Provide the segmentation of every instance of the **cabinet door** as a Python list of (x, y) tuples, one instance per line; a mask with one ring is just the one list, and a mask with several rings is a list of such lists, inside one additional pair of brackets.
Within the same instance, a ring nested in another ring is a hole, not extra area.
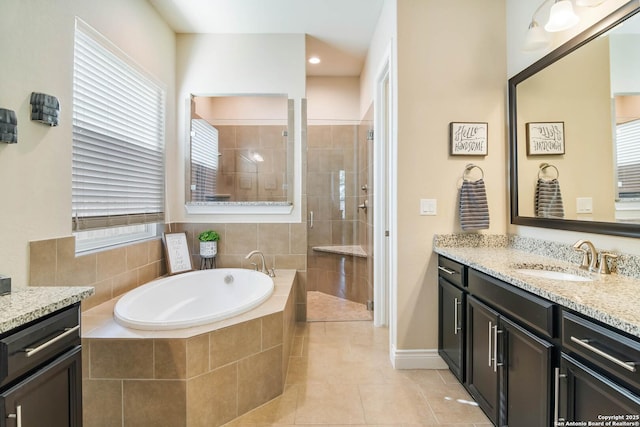
[(467, 388), (476, 401), (493, 423), (497, 425), (498, 415), (498, 378), (495, 341), (496, 329), (498, 325), (498, 313), (470, 295), (467, 300)]
[(31, 427), (82, 427), (81, 390), (81, 359), (80, 346), (65, 354), (34, 373), (16, 385), (0, 395), (0, 399), (5, 417), (6, 424), (0, 425), (10, 427), (18, 426), (18, 418), (20, 418), (20, 425)]
[(464, 352), (464, 320), (463, 316), (464, 312), (464, 292), (441, 278), (439, 278), (439, 354), (445, 360), (453, 374), (462, 382), (464, 382), (463, 356)]
[(501, 425), (516, 427), (547, 427), (552, 425), (552, 407), (553, 345), (535, 336), (518, 325), (502, 317), (500, 325), (502, 332), (502, 347), (501, 352), (504, 356), (502, 372), (503, 376), (501, 383), (503, 388), (501, 395), (506, 397), (505, 403), (501, 409)]
[(562, 404), (560, 408), (560, 419), (567, 421), (597, 422), (602, 421), (600, 417), (604, 415), (617, 415), (623, 417), (622, 421), (640, 421), (637, 417), (640, 415), (640, 397), (632, 393), (628, 390), (613, 382), (611, 380), (563, 353), (561, 361), (561, 370), (560, 391)]

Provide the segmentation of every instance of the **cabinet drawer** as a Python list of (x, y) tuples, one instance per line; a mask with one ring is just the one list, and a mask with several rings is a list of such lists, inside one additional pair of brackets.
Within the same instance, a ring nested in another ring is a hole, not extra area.
[(514, 319), (543, 335), (549, 337), (555, 337), (554, 323), (557, 309), (557, 305), (485, 274), (469, 269), (468, 280), (469, 291), (478, 297)]
[(439, 276), (445, 279), (451, 283), (456, 285), (460, 287), (467, 287), (466, 278), (466, 266), (451, 260), (442, 256), (439, 256), (438, 261), (438, 272)]
[(617, 332), (613, 329), (602, 326), (567, 311), (562, 312), (562, 345), (564, 351), (583, 358), (634, 388), (636, 392), (640, 391), (640, 343)]
[(0, 338), (0, 387), (5, 385), (35, 368), (45, 363), (63, 352), (80, 345), (79, 316), (79, 305), (77, 304), (57, 312)]

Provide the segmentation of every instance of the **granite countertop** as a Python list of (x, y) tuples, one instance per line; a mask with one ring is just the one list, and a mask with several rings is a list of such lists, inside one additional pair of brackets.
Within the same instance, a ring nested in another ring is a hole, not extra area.
[(73, 304), (82, 300), (94, 294), (94, 287), (72, 287), (34, 287), (14, 288), (10, 294), (4, 296), (0, 296), (0, 333), (3, 333), (46, 315), (55, 311)]
[[(435, 238), (434, 245), (435, 252), (518, 287), (638, 337), (640, 337), (640, 279), (616, 274), (604, 275), (580, 270), (577, 264), (511, 247), (448, 246), (440, 243)], [(543, 269), (548, 269), (567, 272), (588, 277), (593, 281), (584, 282), (555, 280), (526, 275), (515, 270), (523, 268)]]
[(316, 246), (312, 248), (314, 251), (337, 254), (354, 256), (362, 258), (367, 258), (367, 253), (361, 246), (355, 245), (331, 245), (327, 246)]

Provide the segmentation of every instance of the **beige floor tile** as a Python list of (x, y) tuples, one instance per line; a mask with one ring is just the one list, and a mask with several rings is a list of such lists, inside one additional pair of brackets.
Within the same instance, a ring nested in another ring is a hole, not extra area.
[(487, 423), (489, 421), (477, 404), (466, 391), (461, 384), (446, 384), (439, 386), (435, 386), (432, 384), (418, 384), (439, 423)]
[(389, 384), (385, 385), (359, 385), (361, 395), (367, 423), (372, 424), (407, 423), (422, 424), (437, 423), (429, 405), (417, 386), (409, 384)]
[(298, 386), (290, 386), (285, 389), (284, 393), (280, 396), (229, 423), (225, 426), (230, 427), (274, 425), (282, 426), (287, 425), (294, 425), (297, 402), (298, 390)]
[(301, 386), (298, 395), (295, 424), (365, 424), (364, 412), (361, 401), (359, 390), (357, 385), (336, 384), (311, 384)]

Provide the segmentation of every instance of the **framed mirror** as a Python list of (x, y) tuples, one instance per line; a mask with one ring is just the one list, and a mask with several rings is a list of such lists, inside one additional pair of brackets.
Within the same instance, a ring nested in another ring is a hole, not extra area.
[(231, 205), (254, 206), (279, 206), (288, 207), (292, 206), (293, 170), (293, 101), (288, 99), (286, 95), (190, 95), (189, 152), (186, 168), (186, 205), (226, 206)]
[(509, 80), (509, 122), (511, 223), (520, 225), (634, 237), (640, 237), (640, 48), (640, 8), (637, 2), (631, 2), (541, 59)]

